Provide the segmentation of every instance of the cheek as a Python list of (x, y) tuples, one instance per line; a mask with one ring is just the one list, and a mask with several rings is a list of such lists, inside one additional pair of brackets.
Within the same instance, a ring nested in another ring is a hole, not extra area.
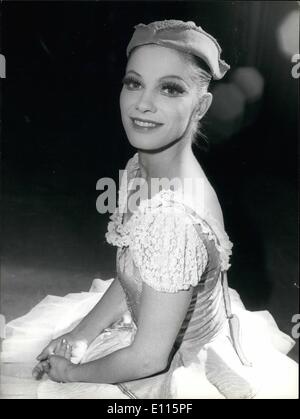
[(119, 105), (120, 103), (121, 114), (124, 110), (126, 105), (126, 94), (124, 93), (124, 89), (122, 89), (120, 94)]
[(122, 119), (126, 124), (128, 115), (132, 114), (132, 109), (134, 108), (136, 101), (135, 95), (128, 93), (124, 88), (121, 92), (120, 97), (120, 108)]
[(182, 124), (187, 122), (189, 118), (192, 111), (191, 103), (187, 102), (182, 102), (173, 107), (169, 107), (169, 114), (174, 123), (178, 125), (178, 124)]

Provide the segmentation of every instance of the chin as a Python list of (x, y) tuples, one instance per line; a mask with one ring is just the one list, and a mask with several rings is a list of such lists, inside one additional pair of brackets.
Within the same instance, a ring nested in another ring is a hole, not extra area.
[(163, 144), (167, 141), (161, 141), (158, 137), (157, 139), (157, 135), (146, 135), (129, 132), (128, 131), (127, 136), (128, 140), (131, 145), (136, 148), (148, 150), (159, 148), (165, 145)]
[(141, 151), (148, 153), (157, 153), (165, 150), (171, 147), (175, 144), (181, 140), (179, 139), (174, 139), (167, 141), (157, 141), (157, 137), (153, 142), (149, 139), (141, 139), (130, 137), (128, 136), (129, 143), (135, 148)]

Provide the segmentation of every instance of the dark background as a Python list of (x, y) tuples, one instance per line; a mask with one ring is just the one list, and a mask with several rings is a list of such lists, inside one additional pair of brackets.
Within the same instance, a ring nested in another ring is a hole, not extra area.
[(97, 214), (95, 204), (98, 194), (94, 186), (99, 178), (108, 176), (118, 179), (118, 173), (135, 151), (128, 143), (120, 119), (119, 96), (126, 63), (125, 51), (135, 24), (171, 18), (194, 21), (218, 39), (223, 49), (223, 57), (233, 69), (244, 66), (254, 66), (263, 76), (265, 83), (264, 93), (258, 105), (259, 112), (254, 120), (227, 139), (217, 138), (208, 113), (204, 129), (209, 141), (209, 151), (195, 148), (195, 153), (217, 191), (224, 213), (227, 231), (234, 245), (231, 269), (229, 275), (230, 285), (239, 291), (247, 307), (252, 310), (270, 310), (281, 328), (290, 335), (293, 315), (298, 312), (298, 235), (297, 203), (298, 80), (291, 78), (291, 62), (280, 51), (276, 37), (276, 29), (285, 15), (298, 7), (297, 2), (176, 1), (102, 2), (25, 2), (1, 3), (1, 52), (6, 58), (6, 79), (1, 79), (2, 101), (1, 158), (1, 236), (2, 240), (1, 281), (1, 311), (9, 320), (24, 313), (47, 294), (61, 295), (88, 289), (93, 277), (109, 278), (114, 275), (115, 249), (106, 244), (104, 236), (109, 215)]

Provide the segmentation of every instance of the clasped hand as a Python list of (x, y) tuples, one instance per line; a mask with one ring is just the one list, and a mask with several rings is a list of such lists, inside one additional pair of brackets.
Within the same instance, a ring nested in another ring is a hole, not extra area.
[(71, 369), (76, 366), (70, 360), (72, 352), (72, 346), (63, 336), (51, 342), (42, 352), (37, 358), (39, 362), (34, 368), (32, 372), (33, 377), (37, 380), (41, 379), (45, 372), (51, 380), (58, 382), (69, 382), (69, 373)]

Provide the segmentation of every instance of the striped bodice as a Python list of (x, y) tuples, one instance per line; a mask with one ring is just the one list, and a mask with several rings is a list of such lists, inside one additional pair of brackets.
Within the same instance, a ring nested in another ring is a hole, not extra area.
[[(220, 331), (223, 327), (226, 321), (221, 280), (221, 269), (220, 256), (214, 241), (210, 239), (208, 235), (203, 232), (200, 225), (195, 225), (200, 239), (204, 241), (209, 256), (207, 266), (197, 287), (195, 287), (189, 308), (178, 335), (176, 339), (175, 346), (181, 345), (182, 341), (191, 346), (196, 350), (212, 340)], [(139, 272), (132, 259), (129, 247), (118, 248), (117, 257), (117, 274), (127, 298), (127, 303), (133, 319), (137, 324), (139, 314), (140, 302), (140, 298), (142, 290), (142, 279)]]
[[(146, 257), (149, 253), (153, 255), (162, 235), (161, 230), (168, 236), (172, 236), (165, 228), (169, 221), (169, 210), (170, 206), (177, 210), (176, 214), (181, 214), (182, 219), (191, 221), (196, 231), (191, 237), (181, 233), (182, 229), (174, 230), (173, 238), (163, 242), (173, 246), (172, 250), (168, 248), (160, 248), (173, 267), (174, 260), (184, 270), (176, 269), (165, 270), (164, 260), (158, 268), (162, 270), (166, 288), (168, 287), (168, 274), (171, 282), (175, 279), (187, 285), (193, 283), (194, 291), (190, 305), (177, 337), (175, 345), (180, 345), (183, 341), (187, 344), (191, 343), (196, 349), (212, 340), (218, 333), (226, 322), (225, 310), (223, 300), (223, 290), (221, 280), (221, 272), (227, 270), (230, 266), (230, 258), (232, 245), (223, 227), (204, 209), (200, 213), (198, 205), (193, 206), (193, 199), (185, 201), (185, 195), (169, 190), (163, 190), (150, 199), (146, 199), (141, 202), (135, 213), (125, 222), (123, 215), (123, 211), (127, 204), (130, 189), (128, 185), (139, 175), (140, 171), (138, 152), (126, 164), (127, 177), (122, 177), (119, 193), (119, 204), (111, 218), (106, 236), (108, 242), (118, 247), (116, 265), (116, 273), (125, 292), (129, 309), (135, 322), (138, 321), (143, 280), (154, 283), (154, 276), (148, 264), (156, 260), (157, 255), (153, 257)], [(179, 234), (178, 248), (185, 243), (186, 249), (181, 253), (176, 252), (177, 248), (176, 233)], [(153, 230), (154, 220), (162, 220), (166, 223), (157, 228)], [(191, 274), (191, 265), (193, 269), (193, 278), (191, 282), (185, 276)], [(155, 240), (149, 241), (149, 236), (153, 237), (157, 236)], [(156, 266), (152, 266), (153, 271), (157, 271)], [(193, 251), (198, 247), (198, 253)], [(201, 258), (206, 252), (206, 257)]]

